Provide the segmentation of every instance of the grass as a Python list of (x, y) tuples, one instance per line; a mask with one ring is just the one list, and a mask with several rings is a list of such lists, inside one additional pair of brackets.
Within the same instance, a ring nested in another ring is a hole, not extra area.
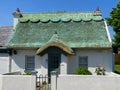
[(114, 68), (114, 72), (118, 74), (120, 74), (120, 65), (115, 65)]

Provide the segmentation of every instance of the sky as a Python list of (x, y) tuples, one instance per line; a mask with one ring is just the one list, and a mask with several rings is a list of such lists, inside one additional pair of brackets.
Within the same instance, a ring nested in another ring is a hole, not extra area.
[[(13, 24), (13, 18), (12, 13), (17, 9), (15, 8), (19, 8), (21, 12), (29, 13), (36, 12), (55, 12), (59, 11), (74, 12), (91, 12), (95, 11), (95, 10), (98, 6), (99, 8), (102, 12), (102, 14), (103, 18), (104, 18), (108, 17), (112, 9), (112, 8), (116, 7), (117, 4), (119, 0), (1, 0), (0, 3), (0, 26), (12, 26)], [(110, 33), (112, 34), (114, 33), (110, 27)]]

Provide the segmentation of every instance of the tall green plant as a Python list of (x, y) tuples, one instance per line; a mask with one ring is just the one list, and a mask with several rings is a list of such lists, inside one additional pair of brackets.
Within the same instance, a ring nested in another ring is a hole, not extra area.
[(114, 28), (112, 29), (116, 32), (115, 33), (113, 41), (113, 47), (115, 47), (120, 48), (120, 3), (119, 1), (117, 5), (114, 9), (113, 7), (110, 13), (110, 17), (107, 17), (106, 19), (108, 24), (112, 27)]

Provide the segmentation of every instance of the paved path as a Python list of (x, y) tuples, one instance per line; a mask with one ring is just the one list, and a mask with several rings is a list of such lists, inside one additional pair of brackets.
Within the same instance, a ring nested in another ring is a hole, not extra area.
[(43, 87), (37, 87), (37, 90), (51, 90), (51, 85), (50, 84), (46, 84), (48, 85), (44, 85)]

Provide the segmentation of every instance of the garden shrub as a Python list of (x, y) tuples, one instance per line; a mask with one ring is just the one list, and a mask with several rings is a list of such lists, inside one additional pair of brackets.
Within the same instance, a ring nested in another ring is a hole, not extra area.
[(120, 65), (115, 65), (114, 68), (114, 72), (118, 74), (120, 74)]
[(92, 75), (92, 73), (85, 67), (81, 67), (77, 69), (74, 73), (74, 74), (79, 75)]

